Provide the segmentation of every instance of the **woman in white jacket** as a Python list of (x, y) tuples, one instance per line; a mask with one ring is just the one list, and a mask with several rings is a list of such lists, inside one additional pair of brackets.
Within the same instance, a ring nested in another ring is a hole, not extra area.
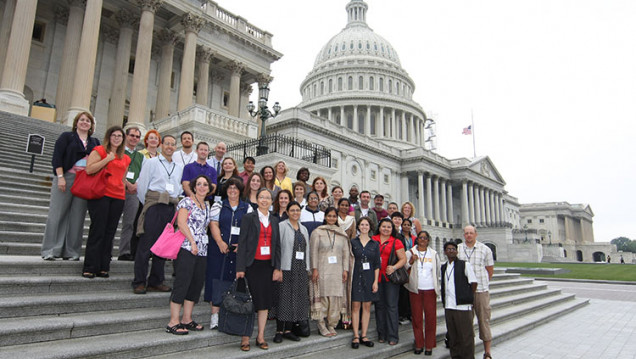
[[(439, 257), (436, 251), (429, 247), (430, 237), (428, 231), (419, 231), (417, 238), (417, 245), (412, 248), (406, 253), (407, 259), (406, 269), (410, 269), (409, 282), (404, 286), (409, 290), (412, 316), (412, 324), (415, 340), (415, 354), (421, 354), (425, 347), (425, 355), (432, 355), (432, 350), (436, 345), (436, 305), (437, 299), (440, 294), (440, 269), (441, 265)], [(424, 329), (423, 326), (423, 316), (415, 313), (424, 313)]]

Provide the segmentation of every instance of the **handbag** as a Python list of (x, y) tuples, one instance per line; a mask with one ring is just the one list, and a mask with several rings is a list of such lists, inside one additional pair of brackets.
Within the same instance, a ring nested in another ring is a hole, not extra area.
[(223, 280), (223, 275), (224, 277), (226, 262), (227, 264), (229, 254), (225, 254), (223, 257), (223, 263), (221, 267), (221, 273), (219, 278), (212, 278), (212, 298), (211, 303), (216, 306), (217, 306), (221, 303), (223, 299), (223, 295), (229, 290), (233, 282), (230, 280)]
[[(403, 266), (394, 271), (393, 273), (387, 276), (390, 282), (394, 284), (402, 285), (408, 283), (409, 277), (405, 267)], [(388, 263), (391, 265), (395, 265), (399, 260), (395, 252), (395, 238), (393, 244), (393, 246), (389, 258)]]
[(245, 281), (245, 292), (241, 292), (237, 291), (237, 287), (238, 279), (234, 281), (227, 292), (223, 295), (223, 299), (221, 304), (221, 308), (225, 308), (228, 312), (236, 314), (241, 314), (243, 315), (253, 313), (254, 309), (251, 295), (249, 289), (247, 279), (243, 277), (242, 279)]
[(150, 250), (154, 254), (159, 257), (167, 259), (176, 259), (185, 237), (179, 230), (174, 228), (174, 223), (177, 217), (178, 211), (175, 211), (175, 214), (171, 222), (167, 223), (163, 231)]
[(104, 197), (106, 190), (107, 181), (111, 174), (105, 169), (103, 169), (92, 175), (87, 174), (85, 170), (77, 171), (76, 176), (70, 191), (75, 196), (87, 200), (92, 200)]

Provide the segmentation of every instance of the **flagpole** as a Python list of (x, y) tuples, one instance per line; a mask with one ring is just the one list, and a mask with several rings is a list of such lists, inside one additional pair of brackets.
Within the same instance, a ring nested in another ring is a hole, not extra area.
[(474, 158), (476, 158), (476, 154), (475, 139), (475, 129), (474, 122), (473, 111), (471, 108), (471, 120), (473, 144)]

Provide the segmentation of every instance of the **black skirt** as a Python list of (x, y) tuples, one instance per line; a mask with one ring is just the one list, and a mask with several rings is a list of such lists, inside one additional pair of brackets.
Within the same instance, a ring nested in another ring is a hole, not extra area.
[(273, 274), (273, 268), (270, 260), (254, 260), (253, 264), (246, 268), (246, 277), (248, 281), (249, 289), (251, 293), (255, 311), (262, 310), (267, 310), (271, 309), (273, 301), (274, 289), (272, 278)]

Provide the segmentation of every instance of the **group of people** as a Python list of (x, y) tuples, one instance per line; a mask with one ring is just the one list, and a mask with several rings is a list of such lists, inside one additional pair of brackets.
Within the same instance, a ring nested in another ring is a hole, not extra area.
[[(267, 318), (276, 319), (275, 344), (308, 335), (309, 320), (315, 320), (321, 335), (328, 337), (337, 335), (337, 326), (353, 329), (352, 349), (375, 346), (368, 337), (371, 303), (375, 304), (378, 342), (393, 345), (399, 342), (398, 325), (411, 321), (415, 336), (415, 353), (430, 355), (436, 344), (436, 301), (441, 294), (445, 307), (449, 346), (453, 358), (469, 357), (469, 341), (474, 353), (472, 322), (473, 304), (488, 359), (490, 351), (488, 280), (492, 277), (493, 259), (489, 248), (476, 241), (476, 230), (469, 226), (464, 230), (465, 244), (446, 243), (443, 251), (449, 261), (442, 266), (439, 254), (429, 246), (430, 236), (416, 217), (414, 204), (406, 202), (401, 206), (391, 201), (385, 210), (383, 195), (376, 195), (371, 206), (371, 193), (352, 187), (347, 198), (339, 185), (329, 189), (328, 182), (318, 175), (311, 182), (308, 168), (298, 170), (295, 182), (290, 178), (284, 160), (255, 172), (256, 159), (246, 156), (240, 174), (235, 159), (225, 156), (226, 146), (221, 142), (216, 144), (212, 157), (207, 142), (196, 143), (190, 131), (180, 135), (181, 150), (177, 151), (177, 139), (150, 129), (143, 138), (144, 149), (136, 150), (142, 134), (138, 128), (109, 127), (102, 144), (92, 136), (95, 122), (88, 112), (76, 115), (72, 131), (63, 133), (56, 142), (53, 163), (55, 176), (51, 196), (51, 206), (42, 247), (43, 260), (79, 260), (83, 233), (83, 222), (87, 208), (91, 221), (85, 252), (82, 276), (86, 278), (108, 277), (114, 236), (121, 217), (122, 225), (118, 260), (134, 260), (133, 293), (144, 294), (148, 291), (170, 292), (170, 320), (165, 330), (178, 336), (205, 329), (191, 317), (193, 309), (204, 290), (204, 300), (211, 305), (211, 330), (219, 326), (219, 311), (224, 294), (236, 280), (243, 277), (252, 297), (257, 324), (256, 347), (269, 349), (264, 333)], [(174, 289), (164, 284), (165, 259), (152, 255), (150, 249), (170, 221), (175, 221), (184, 239), (174, 264)], [(79, 170), (91, 175), (103, 170), (109, 173), (103, 198), (86, 201), (72, 195), (69, 190)], [(407, 269), (409, 280), (404, 286), (394, 280), (395, 272)], [(251, 329), (242, 333), (241, 350), (250, 351)]]

